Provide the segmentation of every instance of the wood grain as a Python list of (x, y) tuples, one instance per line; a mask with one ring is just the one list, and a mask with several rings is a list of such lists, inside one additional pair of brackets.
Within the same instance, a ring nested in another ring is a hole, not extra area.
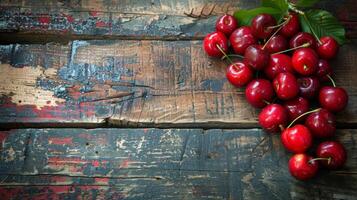
[(43, 196), (56, 197), (63, 199), (75, 196), (86, 195), (98, 198), (102, 195), (119, 195), (123, 199), (141, 198), (148, 199), (230, 199), (304, 199), (308, 198), (327, 199), (352, 199), (357, 195), (355, 182), (357, 178), (355, 174), (357, 167), (356, 160), (352, 158), (356, 153), (356, 130), (338, 130), (336, 138), (346, 146), (349, 157), (345, 168), (337, 171), (330, 172), (322, 170), (318, 177), (308, 182), (300, 182), (291, 178), (287, 170), (288, 153), (283, 149), (278, 136), (271, 136), (258, 129), (226, 130), (174, 129), (24, 129), (1, 132), (0, 196), (9, 195), (19, 198)]

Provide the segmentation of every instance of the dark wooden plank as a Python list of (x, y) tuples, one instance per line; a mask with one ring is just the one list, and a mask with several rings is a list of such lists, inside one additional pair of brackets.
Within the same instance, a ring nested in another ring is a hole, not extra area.
[[(65, 125), (88, 124), (95, 126), (108, 123), (116, 126), (176, 127), (257, 127), (257, 119), (258, 111), (247, 104), (242, 89), (236, 89), (227, 82), (225, 76), (225, 63), (217, 59), (208, 58), (203, 52), (201, 41), (123, 41), (75, 41), (66, 45), (62, 45), (50, 43), (45, 45), (7, 45), (1, 46), (0, 91), (1, 96), (0, 107), (0, 122), (16, 124), (61, 124)], [(356, 74), (357, 55), (355, 40), (341, 48), (338, 59), (331, 63), (335, 71), (337, 85), (347, 88), (350, 98), (349, 104), (346, 110), (338, 116), (338, 121), (347, 124), (355, 124), (357, 119), (357, 99), (354, 74)]]
[(338, 130), (337, 139), (345, 145), (349, 156), (345, 169), (332, 172), (322, 171), (317, 178), (307, 182), (297, 181), (290, 177), (287, 170), (287, 163), (289, 155), (283, 148), (277, 135), (271, 136), (258, 129), (224, 130), (176, 129), (22, 129), (1, 132), (0, 196), (12, 195), (18, 199), (29, 197), (50, 197), (62, 199), (84, 195), (91, 197), (119, 195), (124, 199), (143, 198), (148, 199), (243, 199), (352, 199), (357, 195), (355, 182), (357, 178), (356, 173), (357, 165), (355, 157), (356, 153), (356, 130)]

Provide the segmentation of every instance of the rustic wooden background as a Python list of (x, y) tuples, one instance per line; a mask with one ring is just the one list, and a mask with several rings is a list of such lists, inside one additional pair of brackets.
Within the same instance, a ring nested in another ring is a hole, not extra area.
[[(346, 88), (351, 98), (346, 111), (338, 115), (339, 129), (336, 137), (346, 146), (349, 157), (346, 167), (342, 170), (330, 172), (322, 171), (318, 177), (308, 182), (295, 181), (288, 173), (287, 166), (289, 155), (282, 147), (278, 136), (267, 135), (257, 125), (258, 110), (251, 108), (244, 99), (243, 90), (232, 87), (225, 79), (225, 62), (206, 57), (202, 49), (202, 37), (213, 30), (217, 15), (239, 9), (256, 7), (260, 1), (242, 0), (137, 0), (105, 1), (73, 0), (69, 1), (3, 0), (0, 4), (0, 139), (0, 199), (221, 199), (357, 199), (356, 127), (357, 119), (357, 54), (356, 41), (357, 6), (354, 0), (333, 0), (320, 2), (317, 7), (329, 10), (337, 16), (345, 26), (349, 40), (341, 49), (338, 58), (331, 63), (335, 71), (336, 84)], [(184, 12), (211, 16), (196, 19), (186, 16)]]

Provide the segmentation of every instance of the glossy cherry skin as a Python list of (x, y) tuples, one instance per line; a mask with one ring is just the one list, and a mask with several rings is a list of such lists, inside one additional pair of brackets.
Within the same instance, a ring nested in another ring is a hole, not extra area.
[(269, 28), (276, 25), (277, 24), (275, 19), (272, 15), (263, 13), (264, 14), (259, 14), (255, 17), (253, 19), (251, 23), (251, 27), (254, 35), (258, 38), (261, 39), (265, 39), (269, 37), (273, 33), (274, 29), (275, 28)]
[(312, 76), (310, 77), (302, 77), (298, 78), (298, 82), (300, 94), (303, 97), (308, 99), (312, 99), (317, 96), (318, 92), (320, 88), (320, 82), (317, 77)]
[(295, 36), (291, 38), (289, 44), (290, 44), (290, 48), (293, 48), (298, 47), (304, 44), (309, 43), (309, 48), (316, 49), (317, 45), (316, 38), (315, 40), (314, 36), (309, 33), (305, 32), (301, 32), (295, 35)]
[(306, 151), (312, 144), (312, 136), (309, 129), (306, 126), (299, 124), (292, 127), (285, 129), (281, 135), (281, 141), (286, 149), (294, 153), (302, 153)]
[(268, 65), (264, 70), (265, 75), (271, 80), (273, 80), (279, 73), (286, 72), (294, 73), (294, 72), (291, 59), (292, 58), (287, 55), (283, 54), (274, 54), (276, 55), (271, 55), (269, 64)]
[(241, 87), (245, 85), (251, 81), (253, 77), (253, 72), (248, 65), (242, 62), (236, 62), (230, 65), (229, 65), (226, 71), (226, 76), (229, 82), (233, 85), (237, 87)]
[(248, 84), (245, 91), (245, 95), (248, 102), (249, 103), (253, 106), (257, 108), (262, 108), (268, 104), (265, 102), (271, 102), (274, 96), (274, 93), (272, 84), (268, 80), (264, 79), (255, 79)]
[(300, 30), (300, 24), (298, 15), (294, 13), (289, 13), (290, 18), (291, 17), (288, 23), (284, 25), (283, 26), (279, 32), (282, 35), (287, 38), (289, 38), (293, 36), (299, 32)]
[(217, 32), (221, 32), (225, 34), (226, 36), (230, 36), (231, 33), (238, 27), (238, 23), (236, 19), (231, 15), (226, 14), (220, 17), (219, 17), (216, 23), (216, 30)]
[(334, 58), (337, 54), (339, 49), (339, 45), (336, 40), (333, 37), (327, 36), (325, 37), (320, 38), (321, 44), (318, 44), (318, 46), (317, 51), (319, 56), (324, 59), (330, 59)]
[[(309, 102), (305, 99), (302, 97), (298, 97), (292, 100), (287, 101), (284, 103), (284, 107), (287, 109), (289, 117), (289, 121), (292, 121), (309, 110)], [(303, 120), (302, 118), (299, 120)]]
[(336, 129), (336, 121), (335, 117), (332, 113), (325, 109), (320, 109), (319, 111), (312, 113), (308, 115), (305, 121), (305, 125), (310, 131), (313, 136), (319, 138), (325, 138), (334, 136)]
[(252, 68), (256, 70), (261, 70), (265, 68), (269, 63), (270, 58), (270, 54), (264, 49), (259, 45), (250, 45), (246, 50), (244, 55), (245, 59)]
[(284, 73), (280, 73), (274, 78), (273, 83), (273, 87), (279, 99), (286, 100), (292, 99), (296, 97), (298, 95), (299, 91), (299, 89), (297, 81), (295, 77), (292, 73), (286, 72), (282, 72)]
[(261, 111), (258, 117), (259, 121), (259, 123), (267, 132), (272, 133), (276, 133), (278, 132), (286, 126), (288, 121), (288, 114), (286, 108), (278, 104), (269, 104)]
[(310, 48), (302, 48), (298, 49), (293, 53), (292, 60), (293, 67), (295, 71), (304, 76), (306, 76), (314, 74), (316, 72), (318, 64), (318, 57), (314, 50)]
[(321, 82), (329, 81), (329, 77), (328, 79), (327, 75), (331, 76), (333, 71), (332, 68), (328, 62), (328, 61), (321, 59), (320, 59), (318, 63), (318, 67), (316, 73), (317, 76)]
[(294, 177), (299, 180), (307, 180), (312, 178), (317, 174), (319, 167), (319, 165), (317, 161), (311, 160), (314, 158), (310, 156), (305, 154), (295, 154), (290, 158), (289, 163), (289, 168), (290, 174)]
[(243, 26), (237, 29), (231, 34), (229, 39), (232, 47), (235, 53), (238, 54), (242, 55), (246, 52), (245, 51), (249, 46), (257, 43), (257, 39), (256, 38), (253, 34), (251, 28), (247, 26)]
[(328, 163), (328, 160), (320, 160), (321, 165), (329, 169), (336, 169), (340, 168), (345, 164), (347, 157), (346, 151), (343, 145), (340, 143), (336, 141), (325, 141), (327, 142), (322, 142), (317, 148), (316, 153), (317, 157), (322, 158), (331, 158), (330, 163)]
[(271, 54), (275, 53), (280, 52), (287, 49), (288, 47), (288, 43), (286, 39), (281, 35), (275, 35), (268, 41), (265, 47), (266, 50)]
[(217, 46), (218, 45), (220, 46), (222, 50), (226, 53), (228, 52), (228, 41), (226, 37), (223, 33), (219, 32), (215, 32), (207, 35), (204, 39), (203, 43), (203, 47), (205, 51), (207, 54), (208, 55), (212, 57), (222, 57), (223, 55), (223, 54), (219, 49)]
[(331, 112), (339, 112), (343, 110), (347, 105), (348, 101), (348, 95), (345, 89), (338, 87), (325, 86), (320, 90), (319, 95), (319, 102), (321, 106), (322, 107), (330, 111)]

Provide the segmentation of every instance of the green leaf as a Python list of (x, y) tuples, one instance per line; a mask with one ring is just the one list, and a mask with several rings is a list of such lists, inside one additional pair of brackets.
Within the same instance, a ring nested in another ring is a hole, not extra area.
[(301, 7), (306, 8), (314, 6), (314, 4), (315, 4), (321, 0), (300, 0), (295, 4), (297, 7)]
[(300, 15), (300, 19), (303, 31), (313, 33), (311, 34), (316, 34), (316, 36), (320, 38), (324, 36), (332, 36), (339, 44), (343, 44), (346, 40), (345, 35), (345, 30), (344, 28), (336, 18), (330, 13), (324, 10), (310, 10), (305, 12), (305, 15)]
[(285, 13), (288, 11), (288, 4), (287, 0), (262, 0), (261, 3), (262, 6), (265, 7), (270, 7), (278, 9)]
[(239, 21), (240, 26), (246, 26), (251, 24), (251, 21), (256, 15), (264, 13), (270, 14), (276, 18), (278, 20), (281, 18), (282, 14), (282, 12), (278, 9), (270, 7), (258, 7), (258, 8), (247, 10), (239, 10), (234, 13), (234, 17)]

